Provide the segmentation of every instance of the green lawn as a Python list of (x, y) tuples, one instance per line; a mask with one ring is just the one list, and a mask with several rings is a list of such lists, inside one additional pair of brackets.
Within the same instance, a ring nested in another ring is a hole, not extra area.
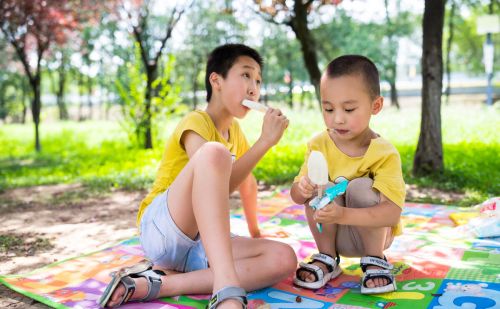
[[(36, 154), (33, 150), (33, 125), (0, 125), (0, 189), (43, 184), (82, 182), (92, 188), (104, 190), (114, 187), (129, 189), (147, 188), (151, 183), (161, 156), (165, 140), (178, 119), (173, 117), (166, 125), (161, 125), (154, 150), (144, 150), (135, 148), (128, 142), (127, 137), (118, 123), (108, 122), (58, 122), (42, 123), (41, 128), (42, 153)], [(500, 196), (500, 137), (500, 110), (476, 105), (443, 106), (442, 115), (445, 173), (427, 178), (416, 178), (410, 175), (419, 132), (420, 112), (417, 107), (406, 107), (399, 111), (389, 108), (373, 118), (373, 129), (393, 143), (401, 153), (406, 182), (420, 186), (466, 193), (466, 199), (458, 204), (471, 205), (492, 196)], [(285, 110), (290, 119), (290, 125), (281, 142), (268, 153), (258, 165), (254, 172), (257, 178), (269, 184), (287, 184), (293, 179), (303, 161), (306, 142), (314, 134), (324, 128), (320, 113), (314, 110), (302, 111)], [(241, 123), (250, 141), (255, 141), (260, 133), (262, 115), (252, 111)]]

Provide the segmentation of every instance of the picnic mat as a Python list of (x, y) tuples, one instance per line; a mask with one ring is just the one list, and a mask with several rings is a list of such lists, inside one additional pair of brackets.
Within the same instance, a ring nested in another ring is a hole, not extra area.
[[(475, 207), (466, 209), (436, 205), (406, 203), (403, 214), (404, 234), (398, 237), (386, 254), (394, 266), (398, 288), (397, 292), (369, 296), (360, 294), (360, 274), (359, 259), (341, 258), (342, 275), (331, 281), (322, 289), (310, 291), (293, 287), (291, 277), (271, 287), (249, 293), (249, 308), (472, 308), (500, 308), (500, 237), (478, 238), (471, 227), (467, 226), (468, 222), (480, 216), (484, 209), (498, 209), (500, 198), (495, 198)], [(118, 268), (136, 263), (144, 257), (137, 238), (133, 238), (106, 249), (56, 263), (24, 275), (0, 276), (0, 281), (11, 289), (55, 308), (97, 308), (97, 301), (110, 278), (108, 273)], [(259, 208), (261, 228), (266, 237), (285, 242), (292, 246), (301, 261), (317, 251), (303, 214), (303, 206), (294, 205), (286, 192), (279, 192), (267, 198), (261, 199)], [(148, 303), (129, 303), (122, 308), (205, 308), (209, 295), (186, 295), (173, 298), (164, 298)], [(248, 234), (241, 210), (235, 210), (231, 216), (231, 228), (233, 232), (244, 235)]]

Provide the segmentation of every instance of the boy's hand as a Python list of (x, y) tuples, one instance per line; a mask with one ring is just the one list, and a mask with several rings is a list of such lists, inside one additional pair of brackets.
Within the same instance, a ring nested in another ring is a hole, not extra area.
[(285, 115), (284, 116), (279, 109), (269, 108), (268, 109), (264, 117), (261, 135), (260, 138), (264, 143), (270, 147), (276, 145), (281, 138), (286, 128), (288, 127), (289, 121)]
[(305, 200), (310, 199), (317, 191), (317, 185), (313, 184), (310, 179), (306, 176), (302, 176), (298, 184), (299, 193), (300, 193)]
[(338, 206), (334, 201), (326, 206), (314, 212), (314, 218), (316, 222), (326, 224), (335, 224), (339, 222), (339, 219), (343, 217), (343, 215), (345, 207)]

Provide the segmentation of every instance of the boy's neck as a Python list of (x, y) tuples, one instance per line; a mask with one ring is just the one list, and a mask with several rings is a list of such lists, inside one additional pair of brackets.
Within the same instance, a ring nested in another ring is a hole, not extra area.
[(354, 138), (349, 140), (343, 140), (337, 139), (329, 133), (330, 137), (334, 142), (338, 149), (347, 155), (353, 157), (363, 156), (366, 152), (371, 142), (371, 140), (379, 136), (368, 127), (365, 131)]
[(221, 102), (216, 101), (216, 99), (212, 98), (207, 105), (205, 110), (212, 120), (217, 130), (226, 138), (228, 138), (228, 132), (233, 120), (233, 117)]

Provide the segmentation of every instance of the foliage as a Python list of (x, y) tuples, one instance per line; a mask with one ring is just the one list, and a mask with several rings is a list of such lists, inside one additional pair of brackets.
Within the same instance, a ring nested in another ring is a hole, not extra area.
[[(467, 17), (461, 14), (456, 14), (455, 19), (455, 26), (452, 50), (452, 67), (454, 71), (459, 71), (477, 74), (484, 74), (485, 70), (483, 62), (483, 45), (485, 41), (485, 35), (481, 35), (477, 34), (477, 18), (481, 15), (488, 14), (487, 6), (481, 6), (476, 4), (476, 5), (468, 8), (470, 13), (471, 14)], [(492, 34), (492, 41), (497, 43), (500, 39), (500, 33)], [(500, 59), (500, 49), (496, 45), (494, 59)], [(500, 70), (500, 62), (495, 60), (493, 72)]]
[(199, 94), (193, 93), (204, 88), (204, 73), (206, 60), (208, 55), (213, 49), (219, 45), (229, 43), (240, 43), (245, 42), (245, 35), (246, 25), (238, 21), (236, 17), (215, 4), (207, 2), (200, 2), (190, 10), (186, 17), (185, 39), (182, 45), (176, 48), (176, 61), (175, 76), (184, 77), (182, 87), (184, 93), (193, 92), (190, 96), (189, 104), (195, 109), (198, 104), (198, 100)]
[[(122, 126), (129, 136), (130, 140), (139, 147), (144, 145), (145, 125), (148, 116), (145, 112), (145, 106), (146, 102), (145, 97), (147, 80), (145, 74), (142, 69), (140, 58), (140, 52), (138, 44), (136, 42), (136, 58), (134, 63), (129, 62), (126, 64), (127, 70), (126, 80), (117, 79), (116, 84), (117, 90), (121, 98), (120, 102), (123, 117)], [(170, 81), (175, 59), (171, 54), (163, 63), (163, 73), (153, 81), (152, 88), (157, 95), (151, 99), (151, 118), (153, 124), (157, 124), (155, 120), (160, 114), (166, 115), (179, 112), (183, 106), (178, 104), (179, 100), (180, 87), (177, 84)]]
[[(152, 150), (139, 149), (130, 143), (120, 126), (111, 122), (59, 122), (45, 125), (42, 139), (46, 145), (43, 153), (38, 154), (31, 151), (31, 130), (29, 126), (12, 124), (0, 127), (0, 142), (5, 150), (0, 153), (0, 189), (45, 184), (81, 182), (91, 187), (106, 191), (112, 188), (148, 189), (153, 181), (163, 151), (162, 147)], [(448, 105), (443, 108), (443, 133), (445, 170), (443, 174), (420, 178), (411, 175), (411, 170), (420, 121), (418, 108), (406, 108), (400, 111), (385, 109), (373, 119), (373, 129), (392, 142), (400, 151), (406, 183), (423, 186), (466, 193), (466, 197), (460, 204), (470, 205), (494, 195), (500, 195), (500, 187), (496, 180), (500, 178), (500, 162), (497, 158), (500, 148), (496, 133), (500, 130), (499, 118), (500, 110), (476, 106), (454, 106)], [(321, 116), (316, 110), (294, 112), (284, 109), (291, 121), (282, 141), (264, 156), (254, 171), (256, 178), (268, 184), (289, 184), (297, 173), (304, 159), (307, 140), (324, 128)], [(250, 143), (254, 142), (260, 134), (262, 115), (251, 112), (241, 123)], [(175, 118), (163, 123), (156, 142), (163, 145), (179, 119)]]

